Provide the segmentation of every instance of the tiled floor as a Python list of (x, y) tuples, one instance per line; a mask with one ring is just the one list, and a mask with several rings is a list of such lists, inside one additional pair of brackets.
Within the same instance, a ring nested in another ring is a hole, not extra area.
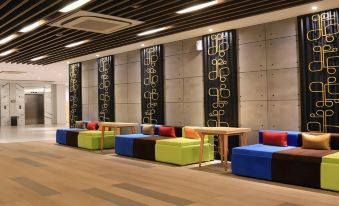
[(65, 125), (54, 125), (50, 126), (38, 125), (32, 125), (30, 126), (20, 126), (16, 127), (6, 126), (1, 126), (0, 129), (0, 143), (21, 142), (33, 141), (46, 140), (51, 140), (55, 138), (55, 132), (58, 127), (65, 127)]
[[(54, 206), (58, 205), (73, 206), (92, 206), (121, 205), (132, 206), (155, 205), (189, 205), (193, 206), (202, 205), (257, 205), (288, 206), (313, 205), (317, 206), (338, 205), (339, 199), (339, 193), (305, 188), (233, 176), (230, 172), (224, 172), (221, 165), (215, 164), (205, 165), (201, 170), (195, 165), (187, 167), (179, 167), (171, 165), (138, 160), (114, 155), (112, 150), (108, 150), (104, 154), (57, 145), (54, 140), (50, 140), (52, 135), (47, 135), (39, 141), (17, 142), (0, 144), (0, 206)], [(20, 140), (25, 139), (25, 129), (6, 133), (10, 134), (20, 133)], [(48, 134), (53, 132), (46, 128), (42, 130)], [(39, 131), (36, 127), (33, 131)]]

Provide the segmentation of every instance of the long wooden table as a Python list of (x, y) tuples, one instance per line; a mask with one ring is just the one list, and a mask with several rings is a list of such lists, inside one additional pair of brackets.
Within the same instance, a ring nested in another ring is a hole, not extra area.
[(101, 126), (101, 143), (100, 148), (102, 153), (103, 152), (104, 142), (104, 136), (106, 129), (106, 128), (110, 129), (114, 128), (115, 134), (115, 135), (119, 135), (120, 133), (120, 129), (123, 128), (130, 128), (133, 135), (135, 132), (135, 127), (139, 126), (141, 124), (137, 123), (133, 123), (115, 122), (101, 122), (100, 121), (99, 126)]
[(221, 155), (221, 160), (222, 164), (224, 162), (225, 169), (227, 172), (227, 165), (228, 145), (228, 137), (230, 136), (234, 136), (239, 135), (240, 137), (240, 146), (247, 145), (247, 133), (252, 131), (251, 130), (250, 128), (245, 128), (225, 127), (194, 127), (195, 130), (199, 133), (201, 141), (200, 144), (199, 163), (199, 167), (201, 167), (201, 165), (203, 157), (204, 139), (205, 135), (217, 135), (222, 149), (218, 151)]

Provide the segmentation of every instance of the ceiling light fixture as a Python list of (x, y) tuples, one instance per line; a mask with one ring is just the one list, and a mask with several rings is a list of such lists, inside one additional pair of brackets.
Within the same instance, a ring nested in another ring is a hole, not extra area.
[(217, 4), (223, 2), (223, 0), (215, 0), (213, 1), (208, 2), (200, 4), (199, 4), (183, 9), (176, 12), (178, 14), (182, 14), (191, 12), (206, 8)]
[(99, 57), (101, 55), (97, 54), (96, 53), (96, 57)]
[(37, 28), (47, 22), (44, 20), (40, 20), (27, 26), (23, 28), (18, 32), (20, 32), (24, 33), (29, 32)]
[(312, 6), (312, 8), (310, 8), (314, 11), (315, 11), (319, 8), (316, 6)]
[(159, 32), (167, 29), (169, 27), (162, 27), (160, 28), (147, 31), (137, 34), (137, 36), (142, 36), (151, 34)]
[(146, 44), (141, 44), (141, 47), (144, 47), (145, 45)]
[(64, 47), (68, 48), (75, 47), (85, 43), (89, 42), (89, 40), (83, 40), (81, 41), (69, 44)]
[(46, 55), (42, 55), (44, 56), (41, 56), (31, 59), (31, 61), (37, 61), (45, 58), (49, 56)]
[(13, 35), (9, 35), (9, 36), (4, 38), (0, 40), (0, 45), (4, 44), (14, 39), (19, 35), (16, 34), (11, 34)]
[(16, 49), (12, 49), (8, 50), (4, 52), (0, 53), (0, 56), (3, 57), (8, 55), (18, 50)]
[(209, 32), (213, 32), (213, 29), (211, 28), (208, 29)]
[(64, 13), (72, 11), (82, 6), (90, 1), (91, 0), (76, 0), (78, 1), (74, 1), (74, 2), (67, 5), (61, 9), (60, 8), (59, 12), (63, 12)]
[(67, 60), (67, 64), (70, 64), (69, 60), (68, 62)]

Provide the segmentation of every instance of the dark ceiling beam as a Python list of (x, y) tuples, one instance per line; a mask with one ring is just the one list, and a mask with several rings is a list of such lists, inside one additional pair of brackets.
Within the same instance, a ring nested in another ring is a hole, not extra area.
[[(147, 24), (144, 24), (130, 28), (135, 31), (133, 37), (126, 36), (125, 33), (129, 31), (124, 30), (114, 33), (110, 35), (101, 35), (96, 37), (98, 38), (93, 39), (93, 46), (98, 46), (98, 41), (100, 41), (100, 45), (105, 45), (109, 44), (112, 40), (114, 34), (116, 41), (118, 41), (125, 38), (132, 39), (130, 38), (134, 39), (137, 33), (144, 31), (144, 27), (149, 28), (156, 25), (161, 26), (167, 26), (166, 23), (167, 25), (166, 21), (165, 24), (163, 21), (164, 18), (160, 16), (160, 18), (155, 18), (156, 21), (151, 21), (152, 23), (151, 25)], [(213, 10), (207, 11), (204, 12), (207, 14), (220, 12), (219, 13), (229, 12), (228, 11), (221, 8), (213, 8)], [(40, 56), (44, 54), (41, 53), (48, 51), (54, 47), (51, 48), (49, 44), (48, 48), (45, 48), (45, 50), (40, 49), (42, 48), (37, 48), (40, 50), (38, 51)], [(52, 55), (58, 53), (63, 53), (67, 51), (67, 50), (70, 51), (69, 47), (66, 51), (56, 51), (56, 53), (50, 53), (52, 57)], [(23, 62), (27, 61), (29, 59), (33, 58), (33, 56), (28, 56)], [(200, 15), (196, 13), (190, 15), (191, 17), (195, 16), (199, 16)], [(175, 16), (171, 18), (166, 18), (171, 20), (178, 17), (177, 16), (177, 15), (173, 15)], [(185, 16), (181, 16), (182, 20)], [(15, 60), (20, 62), (23, 60)], [(244, 5), (245, 2), (244, 1), (242, 5)], [(240, 4), (238, 3), (240, 2), (236, 3), (234, 4)], [(252, 1), (250, 0), (245, 0), (248, 1)], [(267, 1), (271, 1), (269, 0), (264, 0)], [(86, 44), (89, 45), (90, 43)], [(231, 11), (231, 9), (228, 10)], [(64, 49), (66, 48), (61, 48)]]
[[(232, 17), (222, 16), (222, 15), (214, 17), (214, 21), (219, 21), (217, 20), (221, 18), (226, 21), (234, 20), (234, 19), (246, 17), (251, 15), (255, 15), (262, 12), (266, 12), (271, 11), (277, 9), (277, 8), (269, 4), (265, 5), (264, 5), (260, 8), (256, 8), (252, 10), (244, 10), (247, 12), (238, 12), (234, 11), (235, 15), (231, 16)], [(43, 64), (48, 64), (56, 62), (67, 57), (67, 55), (61, 56), (61, 57), (57, 55), (55, 59), (46, 59), (40, 62)], [(155, 38), (179, 32), (182, 31), (178, 28), (170, 31), (161, 33), (162, 34), (154, 35), (153, 38)], [(74, 52), (75, 55), (81, 56), (84, 55), (96, 52), (94, 51), (88, 51), (87, 49), (82, 52), (80, 50), (80, 55), (79, 54), (78, 52)], [(186, 27), (184, 28), (192, 29), (196, 28), (195, 24), (193, 23), (188, 22), (182, 25)], [(133, 43), (140, 41), (136, 38), (138, 40), (129, 39), (128, 42), (123, 42), (119, 43), (116, 47), (117, 47), (128, 44), (130, 42)], [(292, 2), (286, 1), (282, 5), (287, 7), (293, 4)], [(211, 25), (209, 24), (212, 22), (205, 22), (201, 21), (203, 26)], [(71, 50), (70, 55), (72, 55), (72, 51)]]

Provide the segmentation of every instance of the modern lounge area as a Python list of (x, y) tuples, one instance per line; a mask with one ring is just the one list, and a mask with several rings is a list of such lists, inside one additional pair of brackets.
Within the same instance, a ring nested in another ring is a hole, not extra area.
[(192, 206), (199, 205), (247, 205), (280, 206), (339, 205), (339, 84), (337, 80), (339, 76), (339, 0), (240, 0), (189, 0), (185, 1), (143, 0), (101, 1), (97, 0), (19, 1), (0, 1), (0, 108), (0, 182), (0, 205), (57, 205), (117, 205), (121, 206), (168, 205)]

